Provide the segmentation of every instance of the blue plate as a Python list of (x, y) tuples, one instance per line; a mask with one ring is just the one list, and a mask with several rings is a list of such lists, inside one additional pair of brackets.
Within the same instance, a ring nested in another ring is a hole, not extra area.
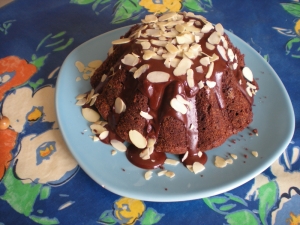
[[(145, 170), (136, 167), (129, 162), (124, 153), (118, 152), (115, 156), (111, 155), (112, 146), (97, 142), (93, 142), (90, 137), (89, 123), (81, 116), (81, 108), (75, 105), (75, 96), (91, 89), (89, 81), (82, 80), (77, 82), (75, 78), (82, 75), (75, 66), (75, 61), (80, 61), (85, 65), (94, 60), (104, 60), (111, 45), (111, 41), (117, 39), (127, 31), (130, 27), (124, 27), (96, 37), (79, 46), (69, 54), (61, 67), (56, 87), (56, 109), (60, 128), (68, 147), (84, 171), (94, 180), (103, 187), (110, 191), (119, 195), (147, 201), (167, 202), (197, 199), (215, 195), (237, 187), (248, 181), (268, 168), (280, 155), (286, 149), (293, 135), (295, 122), (293, 108), (288, 95), (281, 81), (276, 73), (266, 61), (253, 49), (249, 45), (233, 34), (226, 31), (234, 45), (238, 47), (245, 56), (246, 65), (250, 67), (259, 85), (260, 89), (255, 98), (254, 117), (252, 124), (242, 132), (230, 138), (221, 146), (207, 152), (208, 160), (202, 173), (196, 175), (190, 172), (181, 164), (176, 166), (166, 165), (165, 168), (175, 172), (176, 176), (171, 179), (165, 176), (158, 177), (156, 173), (160, 170), (155, 170), (151, 180), (145, 181), (144, 176)], [(235, 153), (239, 158), (232, 164), (220, 169), (214, 166), (214, 156), (220, 156), (225, 158), (228, 153)], [(248, 135), (253, 128), (258, 130), (260, 136)], [(259, 155), (256, 159), (250, 151), (257, 151)], [(168, 154), (169, 158), (176, 157)]]

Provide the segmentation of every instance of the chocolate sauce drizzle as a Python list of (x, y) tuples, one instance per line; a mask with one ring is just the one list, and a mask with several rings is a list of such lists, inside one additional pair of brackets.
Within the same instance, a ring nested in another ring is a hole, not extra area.
[[(131, 42), (116, 47), (124, 50), (119, 59), (122, 59), (125, 55), (134, 53), (139, 56), (139, 63), (134, 67), (138, 68), (145, 64), (149, 64), (149, 69), (138, 78), (134, 80), (132, 72), (128, 72), (132, 67), (125, 65), (119, 60), (114, 66), (113, 71), (121, 70), (121, 73), (126, 73), (128, 78), (123, 85), (124, 87), (120, 96), (127, 105), (131, 97), (137, 90), (148, 98), (149, 114), (154, 118), (151, 120), (147, 120), (147, 125), (145, 128), (146, 139), (151, 138), (158, 138), (161, 122), (166, 117), (173, 117), (183, 122), (186, 127), (186, 137), (189, 154), (187, 158), (184, 162), (185, 165), (191, 165), (197, 161), (203, 164), (207, 161), (207, 157), (204, 151), (201, 157), (198, 156), (198, 145), (197, 112), (195, 106), (196, 100), (196, 96), (199, 91), (199, 87), (197, 84), (201, 81), (205, 82), (208, 78), (204, 78), (208, 71), (208, 66), (203, 66), (203, 73), (194, 72), (195, 87), (191, 88), (187, 85), (186, 75), (178, 76), (173, 75), (174, 68), (167, 68), (164, 64), (164, 60), (151, 59), (147, 60), (142, 59), (143, 51), (141, 44), (136, 43), (136, 39), (132, 39)], [(205, 53), (210, 56), (216, 54), (220, 58), (214, 64), (213, 74), (208, 80), (216, 82), (216, 86), (211, 89), (205, 86), (207, 93), (216, 95), (218, 102), (220, 108), (224, 109), (225, 103), (222, 88), (222, 78), (225, 71), (231, 70), (234, 74), (233, 78), (236, 84), (248, 100), (250, 104), (253, 104), (253, 98), (248, 95), (246, 91), (246, 82), (241, 72), (241, 60), (235, 60), (232, 62), (224, 60), (216, 48), (211, 50), (206, 47), (207, 38), (216, 30), (212, 29), (201, 38), (199, 43)], [(126, 155), (129, 161), (140, 168), (150, 169), (162, 166), (166, 157), (165, 153), (154, 151), (149, 160), (143, 160), (139, 155), (142, 150), (130, 145), (127, 150)], [(183, 98), (191, 103), (189, 108), (186, 114), (182, 114), (174, 110), (170, 104), (171, 99), (176, 98), (176, 95), (181, 95)], [(108, 120), (108, 129), (111, 134), (103, 141), (108, 144), (111, 139), (120, 139), (115, 133), (115, 127), (120, 116), (112, 110)], [(170, 74), (169, 81), (162, 83), (152, 83), (147, 80), (147, 74), (154, 71), (162, 71)], [(195, 58), (191, 67), (196, 72), (196, 67), (201, 66), (199, 60), (207, 55), (202, 55)], [(95, 89), (96, 93), (101, 93), (108, 79), (104, 82), (99, 82), (99, 84)], [(195, 27), (201, 28), (205, 25), (203, 21), (197, 19), (200, 23), (194, 23)], [(128, 34), (128, 36), (136, 30), (139, 26), (134, 26)], [(234, 62), (239, 64), (236, 70), (231, 69)], [(184, 17), (185, 23), (192, 18)], [(238, 51), (236, 48), (232, 47), (234, 54)], [(228, 36), (224, 34), (225, 39), (228, 40)], [(238, 82), (243, 79), (242, 85)], [(142, 33), (146, 32), (143, 29)]]

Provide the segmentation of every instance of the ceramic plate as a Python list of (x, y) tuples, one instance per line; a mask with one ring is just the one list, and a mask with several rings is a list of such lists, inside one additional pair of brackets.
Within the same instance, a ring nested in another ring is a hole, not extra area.
[[(254, 116), (252, 124), (242, 132), (230, 138), (221, 146), (207, 152), (208, 158), (204, 171), (196, 175), (188, 171), (182, 164), (175, 166), (165, 165), (165, 168), (175, 172), (176, 176), (171, 179), (165, 176), (160, 177), (155, 174), (160, 170), (155, 170), (152, 178), (146, 182), (144, 178), (145, 170), (136, 167), (129, 162), (124, 153), (118, 152), (115, 156), (111, 155), (112, 146), (97, 142), (92, 142), (89, 124), (81, 115), (81, 108), (75, 105), (75, 96), (91, 89), (89, 82), (84, 80), (76, 81), (76, 77), (83, 77), (74, 64), (81, 61), (85, 66), (95, 60), (104, 60), (111, 45), (111, 41), (117, 39), (127, 31), (130, 27), (124, 27), (96, 37), (81, 45), (71, 52), (62, 65), (57, 82), (56, 91), (56, 109), (60, 128), (67, 145), (83, 170), (94, 180), (103, 187), (110, 191), (119, 195), (147, 201), (168, 202), (189, 200), (202, 198), (222, 193), (239, 186), (258, 175), (273, 163), (287, 147), (292, 137), (294, 130), (294, 112), (288, 95), (278, 76), (266, 61), (253, 49), (246, 43), (231, 33), (226, 31), (234, 45), (238, 47), (245, 56), (246, 65), (251, 68), (259, 85), (260, 89), (255, 99)], [(215, 156), (227, 157), (228, 153), (235, 153), (239, 157), (231, 164), (222, 169), (215, 167), (213, 163)], [(260, 136), (248, 135), (253, 128), (258, 130)], [(251, 150), (259, 152), (257, 158), (252, 155)], [(169, 154), (170, 158), (175, 157)]]

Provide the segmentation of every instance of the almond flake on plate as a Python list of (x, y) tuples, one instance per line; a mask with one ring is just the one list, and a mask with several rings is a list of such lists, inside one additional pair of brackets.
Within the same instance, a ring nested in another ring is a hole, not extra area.
[(145, 176), (146, 181), (147, 180), (151, 179), (152, 175), (153, 172), (150, 170), (146, 172), (144, 178)]
[(227, 161), (223, 158), (219, 156), (216, 156), (215, 159), (215, 163), (214, 161), (215, 166), (219, 168), (223, 168), (227, 165)]
[(166, 174), (167, 170), (162, 170), (157, 173), (158, 176), (162, 176)]
[(179, 164), (179, 161), (178, 160), (170, 159), (167, 158), (164, 163), (170, 165), (174, 165), (175, 166)]
[(175, 177), (175, 173), (171, 171), (167, 171), (165, 174), (165, 176), (166, 176), (170, 178), (171, 178)]
[(204, 170), (205, 169), (204, 165), (198, 162), (194, 162), (193, 165), (192, 169), (193, 167), (193, 172), (196, 174)]

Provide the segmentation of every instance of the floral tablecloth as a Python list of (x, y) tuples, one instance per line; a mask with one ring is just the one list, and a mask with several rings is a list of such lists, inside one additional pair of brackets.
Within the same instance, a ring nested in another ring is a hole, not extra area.
[[(300, 153), (299, 149), (300, 137), (299, 123), (300, 119), (300, 97), (299, 93), (300, 69), (300, 1), (281, 1), (271, 0), (267, 1), (177, 0), (63, 0), (59, 1), (49, 0), (42, 1), (26, 0), (0, 0), (0, 112), (9, 117), (11, 124), (8, 130), (0, 130), (0, 225), (21, 224), (162, 224), (243, 224), (247, 225), (262, 224), (293, 225), (300, 224)], [(149, 12), (190, 11), (201, 14), (214, 23), (221, 22), (225, 28), (240, 37), (261, 54), (279, 75), (289, 94), (295, 111), (296, 125), (294, 137), (282, 155), (265, 171), (240, 187), (219, 195), (191, 201), (166, 203), (148, 202), (116, 195), (103, 188), (91, 179), (78, 165), (70, 153), (63, 140), (59, 129), (55, 112), (54, 100), (57, 76), (63, 61), (72, 50), (89, 39), (111, 30), (138, 22)]]

